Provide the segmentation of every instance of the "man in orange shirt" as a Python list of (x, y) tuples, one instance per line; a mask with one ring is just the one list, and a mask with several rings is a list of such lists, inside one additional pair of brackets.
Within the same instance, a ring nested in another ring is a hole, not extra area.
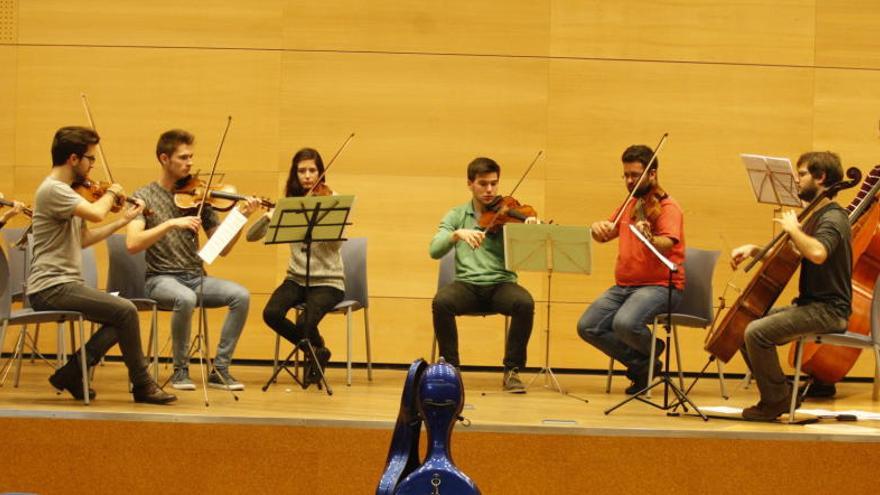
[[(658, 184), (657, 171), (659, 164), (656, 160), (637, 189), (636, 184), (650, 162), (653, 152), (648, 146), (634, 145), (627, 148), (622, 155), (624, 178), (628, 191), (633, 192), (633, 198), (626, 204), (617, 226), (612, 221), (620, 210), (615, 211), (609, 220), (598, 221), (592, 224), (592, 236), (597, 242), (604, 243), (619, 237), (619, 250), (615, 272), (616, 283), (593, 302), (580, 318), (577, 326), (579, 337), (626, 366), (626, 375), (634, 382), (625, 391), (631, 395), (647, 386), (651, 333), (648, 324), (659, 314), (666, 313), (669, 297), (669, 271), (630, 230), (630, 224), (636, 226), (659, 252), (680, 267), (672, 276), (672, 304), (674, 309), (681, 300), (685, 278), (683, 267), (685, 248), (682, 209)], [(663, 342), (659, 340), (655, 352), (660, 355), (664, 348)], [(655, 365), (657, 374), (661, 366), (659, 359)]]

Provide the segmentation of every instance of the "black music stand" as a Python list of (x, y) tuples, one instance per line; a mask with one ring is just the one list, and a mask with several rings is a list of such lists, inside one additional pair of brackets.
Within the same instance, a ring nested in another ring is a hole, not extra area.
[[(661, 410), (667, 411), (668, 416), (678, 416), (678, 412), (673, 412), (680, 404), (687, 413), (687, 405), (691, 406), (703, 420), (708, 422), (708, 418), (669, 377), (671, 357), (671, 345), (670, 338), (672, 321), (672, 295), (673, 287), (672, 280), (673, 274), (680, 268), (660, 253), (653, 245), (634, 225), (630, 224), (629, 228), (640, 242), (642, 242), (669, 271), (667, 309), (667, 317), (664, 323), (664, 327), (666, 331), (666, 352), (665, 356), (666, 362), (663, 370), (660, 376), (655, 377), (655, 381), (616, 405), (603, 412), (607, 415), (620, 407), (634, 400), (638, 400)], [(660, 385), (664, 385), (664, 397), (662, 405), (643, 397), (647, 392)], [(670, 389), (675, 395), (677, 400), (670, 402), (669, 396)]]
[[(351, 225), (348, 219), (355, 196), (308, 196), (306, 197), (288, 197), (279, 201), (269, 225), (265, 244), (281, 244), (302, 243), (306, 254), (306, 276), (305, 293), (308, 294), (310, 282), (310, 270), (311, 248), (313, 242), (333, 242), (344, 241), (343, 233), (346, 225)], [(261, 390), (266, 391), (282, 370), (288, 373), (303, 389), (307, 388), (304, 375), (301, 379), (298, 375), (299, 365), (298, 352), (308, 353), (320, 376), (319, 389), (323, 385), (328, 395), (332, 395), (332, 390), (326, 379), (324, 370), (319, 363), (313, 346), (308, 337), (303, 337), (294, 347), (284, 360), (273, 370), (273, 374)], [(308, 306), (304, 306), (303, 311), (309, 311)], [(291, 365), (295, 371), (290, 371)]]

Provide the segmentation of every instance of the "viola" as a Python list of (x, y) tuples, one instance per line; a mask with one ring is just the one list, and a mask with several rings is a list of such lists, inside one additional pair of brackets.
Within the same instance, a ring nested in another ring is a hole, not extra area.
[[(0, 198), (0, 206), (14, 207), (15, 203), (6, 199)], [(28, 217), (32, 218), (33, 212), (31, 208), (26, 206), (22, 208), (21, 212)]]
[(424, 359), (417, 359), (410, 367), (404, 384), (401, 400), (400, 408), (390, 446), (385, 468), (376, 491), (376, 495), (392, 495), (398, 484), (417, 468), (421, 464), (419, 444), (422, 421), (418, 408), (418, 386), (425, 370), (428, 366)]
[[(98, 200), (107, 193), (112, 184), (105, 182), (94, 182), (87, 178), (78, 180), (71, 185), (72, 189), (85, 199), (92, 203)], [(118, 213), (126, 203), (134, 205), (138, 205), (137, 201), (127, 196), (114, 194), (114, 202), (110, 212)], [(144, 208), (143, 213), (145, 216), (149, 216), (153, 213), (148, 208)]]
[[(744, 343), (744, 335), (746, 327), (750, 322), (766, 315), (799, 267), (801, 258), (791, 242), (788, 242), (788, 235), (784, 232), (779, 234), (759, 252), (745, 269), (747, 271), (759, 261), (764, 261), (762, 266), (715, 329), (708, 333), (704, 349), (726, 363), (739, 351)], [(798, 220), (802, 223), (826, 197), (831, 197), (838, 191), (853, 187), (861, 180), (861, 172), (855, 168), (851, 168), (845, 173), (850, 180), (839, 182), (816, 197), (798, 216)]]
[(428, 451), (423, 464), (406, 477), (393, 493), (403, 495), (419, 495), (429, 493), (447, 493), (461, 495), (477, 495), (481, 493), (475, 483), (454, 464), (451, 455), (451, 437), (454, 424), (459, 420), (464, 404), (464, 388), (459, 374), (456, 369), (441, 358), (439, 362), (429, 366), (422, 376), (418, 390), (418, 408), (427, 428)]
[[(847, 325), (848, 332), (866, 335), (870, 334), (872, 298), (875, 282), (880, 272), (880, 203), (876, 199), (880, 191), (880, 180), (867, 188), (866, 185), (870, 178), (866, 178), (862, 188), (861, 200), (849, 214), (852, 233), (852, 312)], [(808, 343), (804, 346), (801, 370), (824, 383), (837, 383), (851, 370), (861, 353), (861, 349), (823, 344)], [(789, 364), (795, 365), (796, 343), (790, 347)]]
[[(184, 210), (198, 209), (203, 199), (217, 211), (225, 212), (230, 210), (240, 201), (247, 200), (245, 196), (238, 194), (236, 189), (233, 185), (225, 184), (212, 184), (208, 187), (206, 182), (193, 175), (188, 175), (176, 182), (173, 190), (175, 206)], [(265, 198), (259, 198), (261, 207), (268, 209), (274, 208), (275, 204)]]
[(499, 232), (506, 223), (524, 223), (528, 217), (538, 217), (537, 211), (531, 205), (523, 205), (511, 196), (501, 196), (499, 195), (488, 205), (478, 220), (478, 224), (480, 229), (490, 234), (495, 234)]

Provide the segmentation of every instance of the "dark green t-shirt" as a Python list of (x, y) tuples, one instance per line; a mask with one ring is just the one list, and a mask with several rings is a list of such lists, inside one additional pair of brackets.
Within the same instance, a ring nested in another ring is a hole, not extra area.
[(843, 318), (848, 318), (851, 313), (852, 287), (851, 283), (852, 269), (851, 229), (847, 211), (836, 203), (832, 203), (817, 211), (804, 225), (804, 232), (818, 240), (826, 249), (828, 256), (824, 263), (820, 265), (811, 262), (805, 258), (802, 258), (797, 305), (801, 306), (814, 302), (821, 302), (829, 305)]

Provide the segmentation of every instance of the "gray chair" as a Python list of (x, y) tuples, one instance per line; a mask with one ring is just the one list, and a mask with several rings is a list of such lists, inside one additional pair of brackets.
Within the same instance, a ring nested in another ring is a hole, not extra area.
[[(687, 248), (685, 255), (685, 289), (680, 304), (672, 314), (671, 330), (674, 342), (680, 387), (684, 391), (684, 383), (680, 352), (680, 348), (677, 330), (678, 326), (700, 328), (705, 329), (713, 323), (713, 296), (712, 283), (714, 271), (720, 252), (703, 250), (694, 248)], [(651, 356), (649, 362), (649, 371), (648, 384), (653, 382), (654, 358), (657, 328), (658, 324), (663, 325), (667, 320), (667, 313), (663, 313), (655, 317), (652, 327), (652, 341)], [(719, 373), (721, 393), (723, 397), (727, 398), (722, 367), (720, 360), (715, 360)], [(614, 361), (612, 358), (609, 365), (606, 393), (610, 392)]]
[[(363, 310), (368, 381), (372, 381), (372, 363), (369, 327), (367, 269), (367, 238), (350, 238), (343, 243), (341, 251), (344, 267), (345, 289), (344, 299), (333, 308), (329, 313), (345, 314), (347, 322), (347, 368), (346, 383), (349, 387), (352, 382), (353, 313), (359, 310)], [(276, 339), (273, 366), (273, 372), (279, 368), (280, 336), (276, 334)], [(303, 308), (299, 306), (294, 308), (297, 316)]]
[[(73, 311), (35, 311), (29, 308), (13, 311), (11, 307), (11, 298), (9, 266), (5, 253), (0, 249), (0, 326), (0, 348), (2, 348), (5, 339), (7, 328), (11, 325), (17, 325), (22, 326), (13, 355), (9, 357), (7, 363), (0, 367), (3, 372), (4, 377), (17, 358), (18, 373), (20, 372), (21, 356), (25, 340), (25, 325), (56, 322), (60, 325), (68, 321), (72, 343), (74, 341), (76, 328), (78, 328), (80, 342), (84, 342), (85, 335), (82, 313)], [(83, 390), (89, 390), (89, 378), (86, 366), (82, 366)], [(86, 363), (85, 345), (80, 347), (80, 363)], [(85, 404), (89, 404), (89, 394), (85, 393), (83, 400)]]
[(27, 258), (26, 244), (23, 245), (26, 249), (19, 249), (16, 245), (28, 229), (22, 228), (5, 228), (0, 230), (6, 242), (8, 262), (10, 270), (10, 277), (9, 282), (12, 300), (14, 302), (19, 302), (23, 301), (25, 282), (25, 276), (29, 262)]
[[(455, 279), (455, 250), (454, 248), (440, 259), (437, 288), (438, 290), (452, 283)], [(503, 327), (504, 333), (504, 339), (502, 342), (502, 356), (506, 350), (506, 345), (509, 327), (509, 317), (504, 314), (504, 323)], [(432, 340), (431, 362), (435, 361), (438, 343), (435, 335)], [(483, 317), (498, 314), (491, 312), (473, 312), (462, 316), (472, 316)]]
[(156, 301), (146, 297), (145, 286), (146, 265), (145, 260), (145, 253), (129, 254), (126, 247), (125, 236), (121, 234), (114, 234), (107, 238), (108, 255), (109, 261), (107, 285), (107, 292), (117, 292), (119, 296), (129, 300), (133, 303), (139, 312), (150, 312), (150, 330), (146, 356), (151, 362), (154, 378), (158, 382), (159, 378), (158, 319), (158, 305)]
[(874, 375), (872, 400), (877, 401), (880, 397), (880, 275), (875, 282), (872, 298), (870, 319), (870, 335), (864, 335), (847, 331), (842, 333), (818, 334), (811, 334), (800, 337), (796, 343), (796, 360), (794, 378), (789, 416), (789, 423), (795, 422), (795, 416), (803, 353), (803, 347), (805, 343), (811, 343), (868, 349), (872, 349), (874, 356)]

